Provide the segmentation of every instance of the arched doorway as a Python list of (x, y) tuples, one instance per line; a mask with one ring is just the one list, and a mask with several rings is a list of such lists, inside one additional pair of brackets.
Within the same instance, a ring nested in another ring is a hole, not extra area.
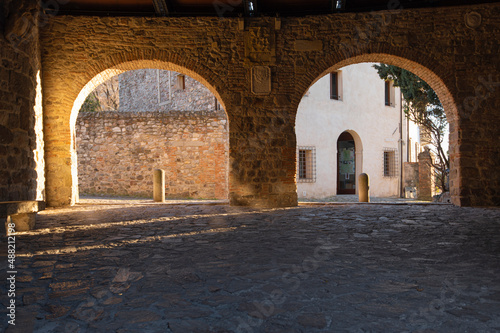
[(155, 168), (164, 170), (167, 181), (164, 191), (166, 199), (200, 199), (209, 198), (221, 200), (227, 200), (228, 139), (226, 114), (212, 94), (203, 84), (188, 76), (175, 72), (156, 69), (139, 69), (125, 72), (101, 84), (89, 96), (79, 112), (76, 127), (76, 135), (78, 163), (78, 188), (80, 196), (125, 196), (151, 198), (151, 177)]
[(224, 110), (227, 110), (223, 99), (214, 85), (204, 77), (210, 77), (209, 73), (204, 72), (199, 74), (188, 67), (169, 61), (168, 56), (161, 56), (165, 61), (144, 59), (138, 60), (132, 58), (128, 62), (124, 59), (136, 57), (137, 55), (127, 53), (122, 57), (111, 58), (110, 62), (100, 64), (89, 73), (78, 76), (67, 86), (56, 80), (45, 79), (47, 85), (56, 87), (47, 91), (45, 102), (45, 120), (46, 164), (46, 184), (47, 202), (49, 206), (59, 206), (75, 204), (78, 200), (78, 179), (75, 126), (79, 110), (89, 93), (102, 83), (114, 76), (130, 70), (149, 68), (175, 71), (189, 76), (197, 80), (210, 90), (218, 100)]
[(337, 141), (337, 194), (356, 194), (356, 145), (353, 136), (348, 132), (343, 132), (339, 137)]
[[(417, 75), (429, 84), (434, 90), (438, 96), (444, 108), (450, 127), (449, 153), (450, 159), (450, 191), (455, 204), (461, 204), (460, 199), (461, 197), (457, 195), (459, 191), (460, 160), (456, 158), (459, 147), (457, 132), (458, 108), (445, 80), (447, 78), (440, 73), (432, 70), (437, 67), (431, 60), (421, 62), (417, 62), (408, 58), (386, 53), (364, 53), (360, 52), (361, 54), (348, 57), (340, 60), (333, 57), (330, 59), (325, 59), (326, 65), (326, 70), (316, 72), (310, 71), (307, 75), (310, 79), (309, 84), (300, 89), (304, 93), (300, 96), (304, 97), (312, 86), (327, 74), (340, 71), (343, 68), (350, 65), (362, 63), (383, 63), (397, 66), (412, 72)], [(374, 152), (371, 150), (365, 150), (365, 158)], [(359, 165), (355, 162), (356, 172), (359, 172)], [(340, 177), (339, 170), (335, 176)], [(378, 119), (384, 119), (382, 115)], [(349, 192), (356, 192), (354, 187), (354, 191), (350, 190)], [(342, 194), (340, 190), (336, 194)], [(423, 55), (422, 59), (426, 58)], [(336, 166), (338, 167), (338, 161)]]

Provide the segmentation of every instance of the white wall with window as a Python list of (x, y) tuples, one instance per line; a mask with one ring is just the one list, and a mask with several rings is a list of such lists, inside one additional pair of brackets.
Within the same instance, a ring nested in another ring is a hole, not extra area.
[(315, 163), (316, 159), (315, 154), (315, 147), (298, 147), (297, 152), (297, 159), (298, 163), (297, 172), (297, 182), (303, 182), (312, 183), (316, 181), (316, 167)]
[[(297, 167), (297, 189), (299, 198), (322, 198), (334, 195), (357, 193), (357, 178), (362, 171), (370, 176), (370, 195), (377, 197), (399, 196), (400, 187), (401, 163), (409, 160), (407, 152), (410, 138), (413, 146), (420, 141), (413, 131), (407, 132), (412, 125), (407, 123), (402, 109), (399, 89), (379, 78), (373, 63), (362, 63), (342, 68), (319, 79), (307, 92), (300, 103), (296, 119), (296, 130), (298, 150)], [(301, 162), (300, 155), (301, 147), (314, 147), (315, 174), (314, 181), (302, 179), (308, 172), (300, 174), (301, 165), (307, 169), (306, 154)]]

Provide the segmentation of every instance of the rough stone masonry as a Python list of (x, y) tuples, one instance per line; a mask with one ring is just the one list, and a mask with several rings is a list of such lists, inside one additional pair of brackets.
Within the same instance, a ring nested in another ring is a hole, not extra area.
[(77, 123), (78, 176), (80, 193), (87, 194), (104, 194), (151, 197), (153, 188), (152, 178), (154, 169), (165, 169), (167, 198), (182, 198), (227, 199), (228, 192), (227, 183), (228, 143), (227, 118), (224, 111), (211, 111), (125, 112), (112, 112), (80, 113)]
[[(331, 14), (311, 17), (227, 19), (211, 18), (80, 17), (56, 16), (27, 27), (16, 26), (15, 22), (32, 12), (24, 6), (10, 6), (1, 43), (1, 68), (4, 99), (0, 120), (3, 156), (0, 167), (2, 173), (0, 189), (6, 200), (18, 198), (30, 200), (44, 193), (50, 206), (75, 204), (78, 192), (77, 163), (74, 138), (77, 113), (85, 95), (103, 80), (127, 70), (145, 68), (172, 70), (192, 77), (206, 85), (219, 100), (227, 113), (229, 126), (229, 197), (231, 204), (274, 207), (297, 205), (295, 176), (295, 114), (302, 95), (315, 80), (330, 71), (347, 65), (366, 61), (393, 64), (416, 73), (436, 91), (444, 106), (450, 125), (450, 184), (453, 203), (457, 205), (500, 205), (500, 154), (498, 116), (500, 105), (498, 60), (500, 33), (500, 4), (496, 3), (448, 8), (416, 9), (395, 8), (381, 12)], [(43, 131), (35, 125), (36, 86), (38, 72), (43, 100)], [(11, 31), (22, 37), (22, 43), (14, 43), (6, 39)], [(44, 170), (37, 161), (44, 154), (46, 183), (41, 178)]]

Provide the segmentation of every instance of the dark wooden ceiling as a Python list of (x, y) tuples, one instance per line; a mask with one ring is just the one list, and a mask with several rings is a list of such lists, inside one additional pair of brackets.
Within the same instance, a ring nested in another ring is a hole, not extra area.
[(48, 10), (56, 9), (59, 14), (81, 15), (118, 16), (220, 16), (226, 17), (241, 16), (273, 16), (277, 15), (284, 16), (298, 16), (324, 14), (335, 12), (356, 12), (373, 11), (389, 9), (390, 4), (399, 8), (415, 8), (451, 6), (484, 3), (500, 2), (500, 0), (389, 0), (72, 0), (56, 8), (49, 8)]

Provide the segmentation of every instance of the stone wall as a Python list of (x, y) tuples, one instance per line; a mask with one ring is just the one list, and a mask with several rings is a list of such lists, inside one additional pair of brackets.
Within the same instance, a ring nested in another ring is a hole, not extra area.
[(227, 184), (228, 162), (228, 123), (224, 111), (203, 111), (197, 112), (172, 111), (168, 112), (113, 112), (79, 113), (76, 130), (77, 134), (78, 174), (80, 194), (96, 194), (142, 196), (152, 197), (153, 185), (152, 181), (154, 169), (164, 169), (166, 178), (166, 198), (206, 198), (227, 199), (228, 193)]
[(171, 110), (190, 111), (211, 110), (215, 110), (215, 97), (205, 86), (189, 76), (184, 76), (184, 87), (177, 87), (178, 77), (183, 74), (175, 72), (156, 69), (143, 69), (139, 70), (128, 71), (118, 76), (119, 82), (119, 87), (120, 111), (134, 111), (138, 110), (149, 111), (167, 111)]
[(500, 3), (442, 8), (408, 9), (397, 6), (391, 10), (368, 13), (343, 13), (304, 17), (260, 17), (242, 20), (238, 18), (221, 19), (214, 17), (182, 18), (57, 16), (51, 19), (41, 30), (46, 155), (47, 199), (50, 206), (74, 204), (77, 180), (72, 140), (74, 133), (72, 125), (87, 89), (121, 71), (150, 68), (176, 71), (192, 77), (205, 85), (221, 102), (228, 115), (229, 129), (229, 196), (231, 204), (273, 207), (297, 205), (296, 181), (296, 140), (294, 131), (296, 112), (302, 96), (313, 83), (328, 72), (351, 64), (363, 62), (380, 62), (398, 66), (416, 73), (437, 92), (450, 122), (450, 185), (453, 204), (461, 205), (500, 205), (500, 154), (498, 117), (500, 108), (500, 72), (498, 68), (500, 13)]
[(416, 198), (418, 194), (419, 180), (419, 162), (405, 162), (403, 165), (403, 185), (405, 192), (405, 198)]
[(93, 92), (95, 96), (99, 102), (99, 111), (115, 111), (119, 110), (120, 103), (119, 96), (119, 80), (120, 74), (111, 78), (97, 87)]
[(42, 120), (42, 109), (39, 32), (37, 6), (35, 1), (7, 1), (1, 3), (0, 32), (0, 201), (37, 200), (44, 200), (44, 154)]

